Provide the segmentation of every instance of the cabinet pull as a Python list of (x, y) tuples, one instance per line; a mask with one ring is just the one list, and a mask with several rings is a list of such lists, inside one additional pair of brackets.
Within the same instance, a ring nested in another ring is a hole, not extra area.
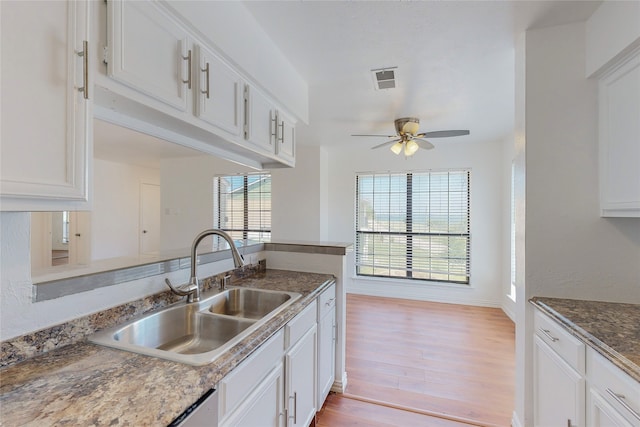
[(88, 62), (88, 41), (84, 40), (83, 45), (82, 51), (75, 53), (79, 56), (83, 58), (83, 86), (78, 88), (78, 91), (83, 93), (84, 99), (89, 99), (88, 88), (89, 88), (88, 75), (88, 71), (89, 67)]
[(333, 302), (335, 299), (335, 297), (330, 299), (326, 302), (325, 303), (326, 306), (330, 306)]
[(279, 126), (281, 130), (280, 133), (280, 137), (277, 139), (282, 143), (284, 143), (284, 121), (282, 121)]
[(244, 137), (245, 139), (249, 139), (249, 127), (250, 119), (249, 96), (249, 86), (245, 84), (244, 93)]
[(294, 405), (293, 412), (293, 416), (289, 415), (288, 418), (293, 418), (293, 423), (296, 424), (297, 424), (297, 392), (294, 392), (294, 395), (289, 397), (289, 399), (292, 399), (293, 397)]
[(553, 342), (555, 342), (559, 341), (559, 338), (555, 337), (552, 335), (551, 335), (550, 331), (542, 328), (538, 329)]
[(271, 115), (271, 122), (272, 126), (271, 137), (273, 137), (273, 139), (277, 141), (278, 139), (278, 130), (277, 132), (278, 126), (277, 122), (278, 120), (277, 113), (274, 113), (272, 110)]
[(610, 388), (606, 388), (606, 392), (617, 402), (633, 415), (636, 419), (640, 420), (640, 414), (636, 411), (626, 402), (625, 397), (624, 395), (616, 393), (612, 390)]
[(210, 97), (210, 65), (207, 61), (205, 69), (200, 70), (206, 74), (206, 90), (202, 91), (201, 89), (201, 93), (206, 95), (206, 98), (209, 99)]
[(571, 419), (568, 419), (567, 422), (567, 427), (574, 427), (571, 422)]
[(182, 60), (187, 60), (187, 74), (188, 72), (187, 80), (182, 80), (183, 83), (187, 84), (189, 89), (193, 88), (192, 87), (192, 50), (190, 49), (189, 48), (187, 56), (182, 56)]

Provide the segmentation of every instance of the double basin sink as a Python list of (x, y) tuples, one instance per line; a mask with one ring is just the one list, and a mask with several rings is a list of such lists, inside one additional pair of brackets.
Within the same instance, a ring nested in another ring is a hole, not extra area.
[(111, 347), (192, 365), (202, 365), (210, 363), (226, 351), (253, 332), (301, 297), (300, 293), (233, 287), (207, 296), (196, 302), (187, 304), (183, 302), (151, 313), (118, 326), (103, 330), (90, 336), (88, 341)]

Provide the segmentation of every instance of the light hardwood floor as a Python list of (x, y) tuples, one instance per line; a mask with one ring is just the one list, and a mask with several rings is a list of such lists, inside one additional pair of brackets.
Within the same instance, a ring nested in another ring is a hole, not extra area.
[(458, 427), (466, 425), (495, 426), (509, 426), (514, 403), (515, 371), (515, 326), (500, 309), (383, 298), (349, 294), (347, 298), (347, 362), (348, 385), (345, 395), (331, 395), (317, 419), (317, 427), (362, 426), (417, 426)]

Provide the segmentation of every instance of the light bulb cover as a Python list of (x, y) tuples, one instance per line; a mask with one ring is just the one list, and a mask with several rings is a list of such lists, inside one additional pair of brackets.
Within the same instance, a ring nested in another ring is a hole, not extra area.
[(393, 144), (390, 148), (390, 149), (393, 153), (397, 155), (400, 154), (403, 148), (403, 144), (404, 145), (402, 141), (398, 141), (397, 143)]
[(410, 140), (405, 144), (404, 151), (405, 156), (411, 156), (416, 153), (419, 148), (419, 146), (414, 140)]

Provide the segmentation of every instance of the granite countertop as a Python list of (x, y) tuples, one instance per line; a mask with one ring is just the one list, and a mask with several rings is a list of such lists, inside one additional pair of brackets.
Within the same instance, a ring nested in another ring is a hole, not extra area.
[(332, 275), (273, 270), (267, 271), (232, 283), (236, 286), (290, 291), (301, 293), (301, 298), (221, 356), (209, 365), (197, 367), (105, 347), (85, 342), (61, 348), (0, 370), (0, 426), (85, 425), (117, 425), (122, 426), (167, 425), (219, 381), (322, 292), (335, 279)]
[(593, 348), (633, 378), (640, 383), (640, 305), (581, 300), (535, 297), (530, 300), (531, 303), (556, 320), (575, 336)]

